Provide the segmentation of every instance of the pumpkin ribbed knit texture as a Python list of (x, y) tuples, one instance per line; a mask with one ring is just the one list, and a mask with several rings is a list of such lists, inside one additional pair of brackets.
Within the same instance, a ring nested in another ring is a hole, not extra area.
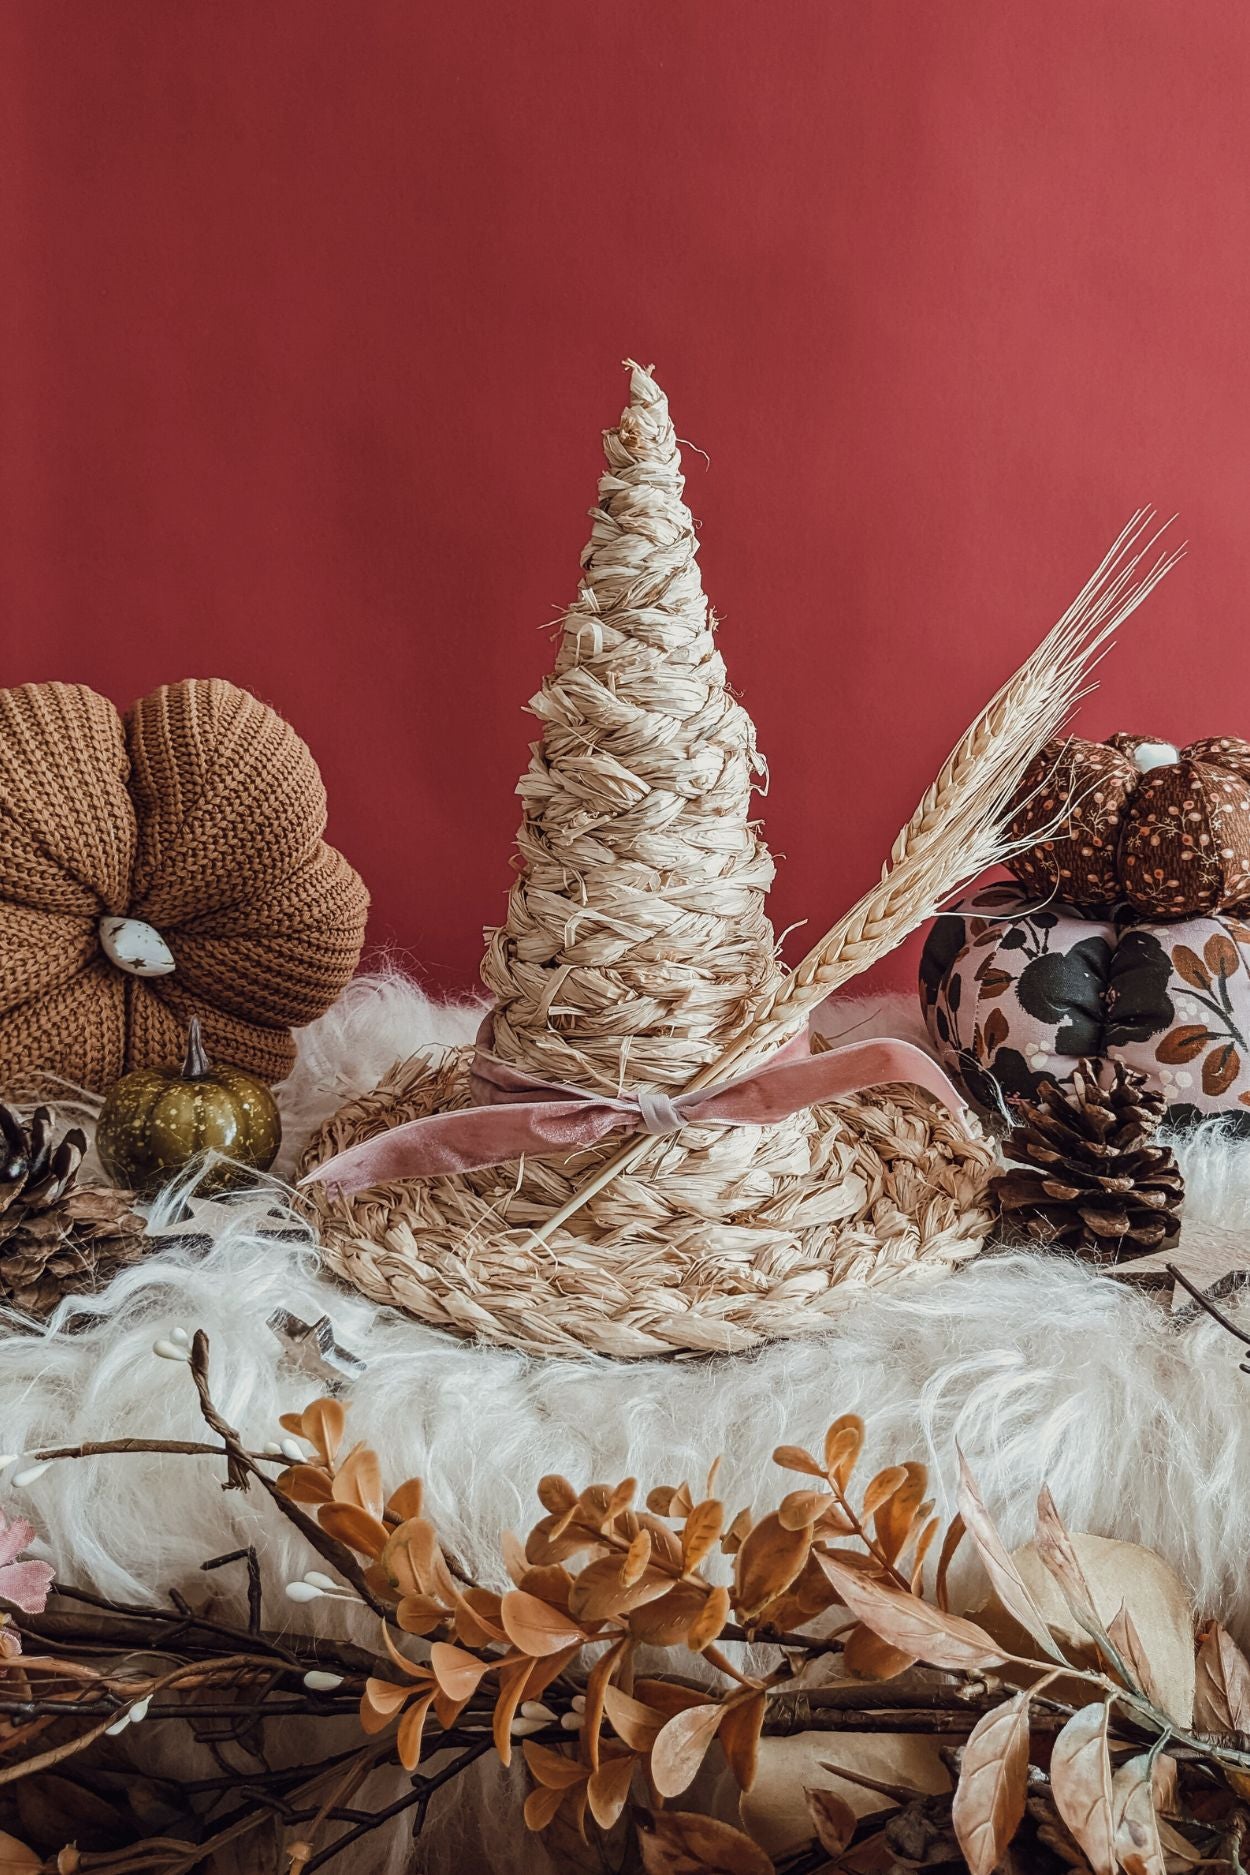
[[(291, 1029), (328, 1009), (356, 969), (369, 897), (359, 876), (324, 839), (325, 791), (312, 754), (289, 724), (250, 694), (221, 679), (194, 679), (156, 689), (122, 718), (111, 703), (84, 686), (42, 682), (0, 691), (0, 1092), (15, 1096), (51, 1074), (98, 1091), (132, 1068), (177, 1060), (190, 1016), (199, 1015), (210, 1054), (274, 1081), (286, 1074), (295, 1056)], [(98, 921), (111, 914), (142, 920), (158, 929), (176, 959), (174, 973), (141, 979), (115, 968), (99, 946)]]

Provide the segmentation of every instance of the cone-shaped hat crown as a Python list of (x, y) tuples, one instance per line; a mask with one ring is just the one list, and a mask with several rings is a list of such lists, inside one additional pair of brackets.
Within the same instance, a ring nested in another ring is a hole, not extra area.
[(763, 904), (774, 866), (749, 817), (754, 778), (761, 769), (752, 721), (730, 694), (696, 560), (697, 543), (666, 398), (647, 371), (631, 363), (630, 400), (617, 428), (603, 433), (606, 459), (577, 601), (565, 616), (555, 670), (529, 706), (544, 726), (518, 790), (525, 807), (518, 839), (520, 865), (504, 925), (491, 934), (482, 976), (496, 1000), (494, 1049), (501, 1057), (549, 1079), (596, 1088), (678, 1087), (723, 1051), (778, 980), (773, 931)]

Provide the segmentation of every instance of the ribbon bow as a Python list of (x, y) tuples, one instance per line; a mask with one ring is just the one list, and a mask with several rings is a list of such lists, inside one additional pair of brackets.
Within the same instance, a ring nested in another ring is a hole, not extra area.
[(882, 1085), (903, 1083), (921, 1086), (959, 1116), (966, 1105), (952, 1082), (930, 1056), (913, 1044), (888, 1038), (872, 1039), (816, 1054), (809, 1053), (807, 1034), (796, 1037), (763, 1065), (722, 1083), (675, 1095), (645, 1090), (608, 1094), (535, 1079), (490, 1053), (494, 1030), (489, 1015), (480, 1030), (469, 1076), (473, 1105), (424, 1116), (359, 1142), (307, 1173), (301, 1184), (319, 1183), (344, 1194), (393, 1181), (453, 1174), (515, 1161), (528, 1154), (569, 1154), (591, 1147), (613, 1133), (639, 1131), (662, 1137), (692, 1126), (768, 1125), (804, 1109)]

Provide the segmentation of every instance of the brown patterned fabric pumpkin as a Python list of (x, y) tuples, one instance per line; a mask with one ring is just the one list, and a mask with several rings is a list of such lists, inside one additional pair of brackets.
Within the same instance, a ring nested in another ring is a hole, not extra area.
[(1123, 906), (1113, 916), (1037, 900), (1020, 885), (1002, 882), (984, 887), (933, 921), (921, 959), (920, 988), (924, 1019), (938, 1056), (978, 1106), (1004, 1117), (1013, 1098), (1035, 1099), (1042, 1082), (1064, 1080), (1080, 1057), (1106, 1059), (1145, 1074), (1166, 1099), (1168, 1121), (1177, 1126), (1220, 1115), (1239, 1133), (1250, 1132), (1250, 925), (1230, 914), (1156, 923), (1139, 921)]
[(317, 764), (292, 727), (252, 695), (221, 679), (195, 679), (159, 688), (121, 717), (111, 702), (82, 685), (43, 682), (0, 691), (0, 1091), (17, 1097), (48, 1074), (100, 1091), (125, 1072), (180, 1057), (191, 1017), (198, 1016), (210, 1048), (223, 1061), (272, 1082), (283, 1077), (295, 1058), (291, 1028), (324, 1013), (354, 973), (362, 944), (368, 897), (359, 876), (323, 839), (327, 803)]
[(1010, 863), (1012, 872), (1039, 898), (1053, 895), (1083, 908), (1126, 903), (1145, 916), (1168, 918), (1214, 912), (1250, 903), (1250, 742), (1228, 737), (1198, 741), (1181, 750), (1145, 737), (1121, 734), (1101, 744), (1074, 737), (1052, 741), (1041, 750), (1022, 779), (1011, 821), (1012, 837), (1030, 842)]

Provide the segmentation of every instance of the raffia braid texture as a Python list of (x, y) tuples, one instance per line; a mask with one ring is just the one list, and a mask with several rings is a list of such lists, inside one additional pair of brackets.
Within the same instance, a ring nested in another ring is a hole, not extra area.
[[(650, 373), (630, 364), (630, 404), (604, 440), (606, 461), (576, 602), (565, 617), (554, 670), (531, 705), (543, 728), (521, 784), (520, 864), (503, 926), (490, 935), (482, 976), (494, 999), (494, 1051), (534, 1075), (595, 1090), (674, 1090), (706, 1071), (774, 1004), (785, 982), (764, 902), (774, 865), (751, 820), (752, 787), (763, 771), (750, 719), (729, 691), (695, 557), (697, 544), (666, 400)], [(579, 1155), (380, 1187), (346, 1198), (311, 1191), (327, 1262), (366, 1294), (444, 1328), (544, 1354), (603, 1353), (625, 1357), (749, 1349), (771, 1338), (818, 1331), (855, 1287), (944, 1269), (974, 1253), (990, 1221), (981, 1200), (990, 1155), (947, 1117), (901, 1089), (897, 1099), (874, 1097), (803, 1111), (769, 1127), (694, 1128), (643, 1145), (631, 1170), (540, 1245), (537, 1235), (616, 1149), (612, 1140)], [(304, 1169), (381, 1127), (468, 1102), (467, 1053), (457, 1050), (419, 1056), (331, 1120), (306, 1156)]]
[[(276, 1082), (295, 1059), (291, 1029), (326, 1011), (350, 979), (360, 958), (368, 896), (353, 868), (323, 841), (327, 802), (317, 764), (292, 727), (256, 698), (222, 679), (193, 679), (157, 689), (122, 718), (111, 703), (84, 686), (43, 682), (0, 691), (0, 1090), (13, 1098), (54, 1078), (99, 1091), (134, 1067), (179, 1060), (190, 1016), (199, 1015), (211, 1054)], [(157, 929), (175, 957), (173, 974), (144, 979), (119, 970), (101, 948), (99, 923), (107, 915), (139, 920)]]
[(623, 1086), (673, 1090), (715, 1059), (780, 985), (774, 934), (764, 907), (774, 865), (750, 818), (751, 790), (763, 770), (750, 717), (730, 693), (696, 559), (697, 541), (666, 398), (647, 371), (632, 365), (629, 406), (604, 440), (606, 459), (577, 601), (565, 616), (555, 668), (530, 706), (543, 728), (518, 789), (525, 809), (517, 843), (521, 863), (503, 926), (492, 934), (481, 974), (495, 1001), (494, 1052), (544, 1078), (614, 1093)]
[[(918, 1094), (900, 1089), (854, 1097), (803, 1116), (804, 1124), (720, 1131), (690, 1128), (649, 1148), (643, 1168), (626, 1171), (543, 1244), (533, 1231), (576, 1190), (585, 1161), (527, 1160), (522, 1167), (377, 1187), (350, 1198), (329, 1198), (308, 1187), (325, 1263), (369, 1298), (452, 1333), (543, 1356), (605, 1355), (623, 1359), (748, 1351), (770, 1341), (819, 1333), (850, 1303), (870, 1290), (943, 1275), (975, 1255), (992, 1223), (985, 1192), (996, 1161), (988, 1144)], [(301, 1171), (379, 1129), (467, 1102), (470, 1049), (431, 1049), (395, 1067), (374, 1091), (343, 1106), (317, 1134), (302, 1160)]]

